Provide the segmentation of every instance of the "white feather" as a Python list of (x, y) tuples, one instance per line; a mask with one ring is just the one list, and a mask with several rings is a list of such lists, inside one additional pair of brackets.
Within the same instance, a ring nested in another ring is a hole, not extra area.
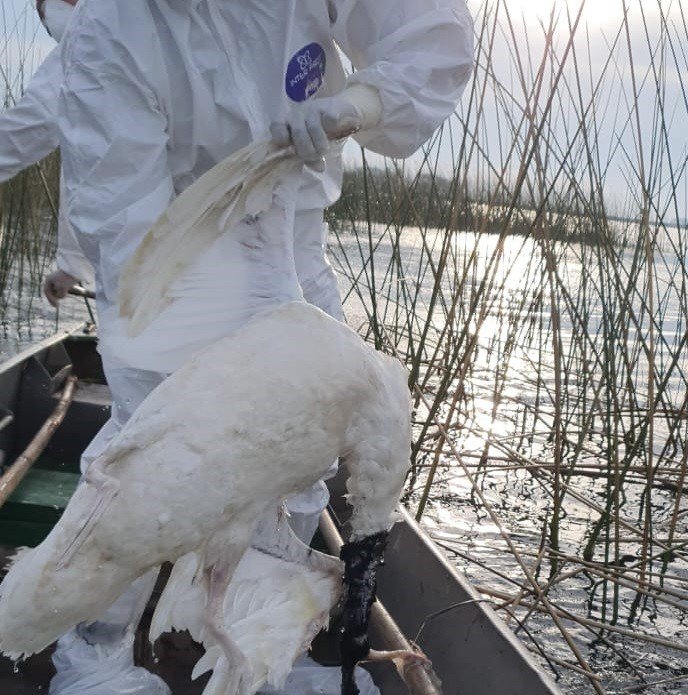
[[(236, 570), (224, 602), (225, 625), (243, 653), (247, 655), (254, 677), (253, 686), (256, 690), (266, 682), (278, 689), (282, 686), (296, 658), (305, 651), (316, 634), (327, 625), (330, 608), (338, 601), (341, 591), (342, 565), (338, 560), (314, 551), (302, 543), (290, 530), (286, 520), (276, 523), (276, 515), (270, 511), (263, 519), (252, 541), (253, 545), (244, 555)], [(202, 617), (207, 597), (204, 583), (198, 574), (203, 562), (198, 554), (190, 553), (176, 562), (164, 591), (158, 602), (150, 630), (151, 641), (170, 629), (187, 629), (195, 640), (202, 642), (204, 634)], [(196, 670), (197, 675), (213, 668), (223, 653), (215, 649)]]
[(145, 237), (134, 256), (125, 266), (120, 277), (120, 316), (129, 319), (129, 336), (136, 336), (180, 294), (170, 290), (174, 283), (221, 235), (234, 228), (241, 220), (258, 215), (271, 207), (275, 188), (285, 180), (298, 178), (298, 170), (303, 166), (294, 155), (293, 148), (279, 148), (270, 142), (257, 142), (243, 148), (209, 171), (174, 201)]

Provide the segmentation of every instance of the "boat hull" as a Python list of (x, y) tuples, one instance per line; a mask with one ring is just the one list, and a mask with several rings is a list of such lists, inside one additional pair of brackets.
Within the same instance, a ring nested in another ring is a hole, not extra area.
[[(559, 692), (552, 680), (544, 674), (515, 636), (453, 566), (409, 515), (402, 511), (402, 520), (392, 529), (385, 562), (379, 577), (379, 598), (407, 638), (417, 642), (432, 661), (446, 695), (552, 695)], [(0, 449), (4, 452), (6, 465), (26, 446), (54, 406), (60, 385), (71, 371), (80, 377), (80, 388), (67, 416), (32, 473), (0, 512), (0, 555), (10, 557), (12, 546), (38, 544), (56, 521), (78, 478), (78, 455), (109, 416), (108, 395), (99, 364), (95, 338), (80, 330), (48, 340), (0, 366), (0, 424)], [(139, 641), (138, 661), (161, 674), (171, 685), (174, 693), (189, 695), (202, 692), (205, 678), (191, 685), (189, 672), (202, 651), (186, 637), (178, 634), (161, 638), (156, 649), (156, 661), (142, 636)], [(9, 695), (33, 694), (46, 687), (52, 673), (48, 651), (27, 661), (16, 674), (10, 661), (0, 659), (0, 692)], [(371, 669), (383, 695), (403, 695), (408, 691), (390, 665), (378, 665)], [(341, 475), (330, 481), (333, 519), (344, 530), (349, 512), (343, 497), (345, 481)], [(373, 627), (370, 638), (375, 648), (386, 648), (385, 636)], [(64, 486), (59, 495), (48, 495), (58, 484)]]

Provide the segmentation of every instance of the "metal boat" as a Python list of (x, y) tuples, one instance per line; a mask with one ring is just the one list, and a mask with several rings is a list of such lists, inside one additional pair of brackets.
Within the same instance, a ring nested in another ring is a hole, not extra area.
[[(83, 327), (51, 337), (0, 366), (0, 455), (4, 473), (0, 485), (0, 564), (19, 546), (33, 546), (41, 542), (59, 518), (79, 480), (79, 459), (82, 451), (109, 416), (110, 397), (96, 349), (97, 340), (91, 327)], [(553, 681), (544, 673), (509, 629), (450, 563), (409, 515), (402, 512), (402, 520), (393, 528), (379, 582), (379, 604), (376, 609), (370, 638), (375, 648), (390, 648), (414, 641), (431, 660), (442, 688), (426, 679), (412, 680), (411, 690), (418, 695), (550, 695), (559, 692)], [(156, 643), (155, 656), (144, 635), (150, 609), (138, 632), (136, 660), (165, 678), (175, 694), (193, 695), (202, 691), (208, 676), (191, 682), (191, 670), (203, 649), (182, 633), (166, 634)], [(0, 658), (0, 692), (4, 695), (34, 695), (45, 691), (53, 674), (49, 649), (17, 665)], [(338, 476), (331, 483), (332, 501), (329, 516), (324, 517), (318, 542), (334, 552), (349, 513), (342, 495), (344, 480)], [(383, 695), (402, 695), (410, 691), (390, 664), (378, 664), (370, 670)], [(316, 640), (315, 656), (322, 661), (333, 663), (332, 636)], [(66, 385), (74, 383), (72, 398), (66, 398)], [(164, 570), (158, 585), (158, 595), (164, 579)]]

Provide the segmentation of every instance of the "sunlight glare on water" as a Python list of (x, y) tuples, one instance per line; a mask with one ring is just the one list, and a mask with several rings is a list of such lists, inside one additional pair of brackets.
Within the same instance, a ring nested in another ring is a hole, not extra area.
[[(556, 389), (549, 284), (541, 244), (530, 238), (510, 234), (503, 241), (492, 286), (480, 289), (499, 244), (497, 235), (455, 232), (456, 277), (445, 285), (444, 303), (436, 301), (432, 316), (433, 331), (441, 332), (446, 321), (448, 296), (462, 286), (462, 309), (477, 297), (477, 310), (467, 330), (478, 339), (462, 389), (467, 400), (450, 435), (454, 449), (444, 449), (423, 520), (424, 526), (474, 584), (509, 594), (515, 591), (512, 580), (523, 583), (523, 572), (502, 536), (506, 532), (529, 567), (534, 567), (543, 542), (543, 530), (552, 519), (551, 478), (537, 474), (537, 465), (554, 466), (552, 397)], [(575, 624), (567, 624), (570, 634), (595, 671), (605, 679), (611, 693), (620, 693), (637, 682), (639, 667), (619, 660), (617, 651), (643, 662), (642, 677), (656, 681), (658, 672), (677, 677), (685, 671), (685, 655), (616, 635), (606, 636), (608, 643), (596, 641), (590, 631)], [(564, 513), (559, 523), (559, 551), (572, 557), (581, 558), (584, 545), (607, 500), (606, 478), (595, 473), (610, 465), (606, 439), (594, 430), (586, 440), (576, 465), (589, 468), (593, 475), (575, 475), (568, 482)], [(612, 590), (603, 590), (594, 575), (575, 572), (571, 563), (562, 570), (571, 577), (551, 588), (551, 597), (562, 609), (593, 620), (608, 621), (614, 612)], [(682, 613), (664, 605), (634, 606), (635, 591), (623, 588), (618, 595), (619, 618), (626, 628), (681, 641), (685, 636)], [(557, 248), (556, 268), (563, 290), (575, 301), (585, 283), (594, 284), (606, 271), (593, 248), (573, 244)], [(332, 248), (349, 321), (356, 329), (368, 326), (371, 307), (366, 292), (351, 291), (351, 276), (341, 257), (344, 253), (350, 262), (360, 255), (358, 240), (340, 233), (340, 248)], [(599, 375), (599, 364), (564, 363), (561, 383), (573, 410), (583, 416), (594, 409), (589, 387)], [(407, 227), (400, 239), (399, 274), (416, 279), (423, 246), (435, 247), (437, 237), (447, 232), (426, 230), (422, 235)], [(571, 651), (550, 618), (535, 612), (528, 616), (528, 628), (555, 658), (571, 663)], [(630, 528), (636, 525), (645, 487), (638, 472), (625, 483), (621, 520)], [(587, 341), (600, 342), (609, 308), (596, 295), (584, 305)], [(560, 340), (564, 355), (576, 355), (582, 337), (559, 293), (555, 304), (562, 310)], [(613, 262), (622, 279), (642, 289), (645, 275), (635, 268), (632, 250), (621, 250)], [(395, 277), (387, 276), (386, 284), (378, 283), (377, 310), (393, 325)], [(653, 489), (654, 522), (658, 528), (668, 520), (675, 501), (671, 491)], [(558, 669), (562, 693), (590, 693), (587, 683), (572, 671)], [(661, 325), (663, 339), (673, 345), (680, 336), (680, 325), (670, 317), (681, 312), (667, 305)], [(669, 252), (655, 268), (655, 280), (660, 287), (671, 288), (675, 264)], [(377, 267), (382, 277), (394, 251), (384, 242), (385, 228), (379, 225), (373, 232), (384, 241), (375, 249)], [(634, 367), (635, 397), (643, 404), (647, 367), (642, 352)], [(685, 396), (680, 378), (673, 372), (667, 382), (667, 398), (679, 405)], [(417, 312), (429, 311), (433, 277), (429, 273), (421, 285)], [(659, 455), (668, 435), (660, 418), (655, 425), (655, 455)], [(651, 689), (648, 693), (688, 693), (688, 681)], [(670, 567), (682, 583), (688, 580), (688, 564), (679, 560)], [(630, 292), (628, 299), (639, 317), (643, 315), (642, 292)], [(623, 542), (620, 552), (633, 560), (638, 554), (638, 542)], [(567, 465), (576, 441), (574, 425), (560, 465)], [(411, 512), (418, 506), (424, 473), (408, 501)], [(515, 464), (515, 454), (539, 462), (533, 470)], [(482, 496), (480, 500), (459, 462), (477, 478)], [(600, 562), (606, 553), (602, 537), (593, 549), (593, 559)], [(629, 333), (631, 343), (647, 328), (639, 326)], [(548, 562), (543, 563), (539, 581), (547, 582)], [(436, 456), (429, 443), (430, 453), (421, 459), (427, 466)], [(494, 510), (500, 525), (489, 516), (482, 499)], [(538, 413), (524, 425), (523, 413)], [(642, 471), (642, 456), (637, 456), (633, 464)], [(465, 259), (476, 250), (473, 267)], [(439, 419), (447, 417), (445, 403)], [(459, 321), (455, 331), (465, 328)]]

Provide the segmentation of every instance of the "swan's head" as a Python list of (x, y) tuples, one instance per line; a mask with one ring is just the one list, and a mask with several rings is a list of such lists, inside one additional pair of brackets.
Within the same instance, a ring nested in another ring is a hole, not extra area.
[(346, 544), (341, 549), (340, 556), (345, 564), (344, 582), (345, 586), (345, 600), (343, 609), (340, 646), (342, 665), (342, 695), (358, 695), (359, 692), (354, 679), (355, 668), (358, 662), (368, 658), (370, 651), (368, 639), (368, 627), (371, 607), (376, 598), (377, 582), (377, 569), (383, 562), (383, 556), (389, 532), (384, 531)]

